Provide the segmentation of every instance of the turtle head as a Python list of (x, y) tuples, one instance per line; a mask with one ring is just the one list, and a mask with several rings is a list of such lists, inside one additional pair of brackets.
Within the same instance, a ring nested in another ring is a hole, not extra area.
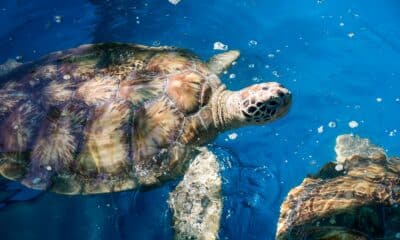
[(288, 111), (290, 107), (291, 103), (291, 95), (290, 91), (278, 83), (272, 82), (267, 83), (256, 84), (240, 91), (238, 99), (239, 105), (238, 103), (243, 120), (251, 124), (261, 124), (272, 121), (285, 115)]
[[(223, 130), (234, 128), (246, 125), (259, 125), (270, 122), (283, 116), (288, 112), (291, 104), (291, 94), (289, 90), (285, 88), (280, 84), (275, 82), (267, 82), (265, 83), (255, 84), (239, 91), (233, 92), (225, 89), (223, 85), (214, 95), (214, 100), (212, 100), (212, 108), (214, 124), (218, 129)], [(219, 54), (212, 57), (207, 63), (211, 71), (217, 74), (221, 74), (225, 70), (239, 57), (239, 51), (232, 50)]]
[(220, 124), (223, 128), (233, 128), (248, 125), (261, 125), (275, 120), (285, 115), (288, 111), (291, 105), (291, 92), (280, 84), (275, 82), (268, 82), (266, 83), (256, 84), (238, 91), (231, 92), (227, 90), (221, 93), (219, 104), (221, 107), (218, 112)]

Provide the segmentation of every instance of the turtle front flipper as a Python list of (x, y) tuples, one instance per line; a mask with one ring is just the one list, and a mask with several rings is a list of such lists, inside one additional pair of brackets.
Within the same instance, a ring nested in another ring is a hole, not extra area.
[(173, 192), (169, 195), (169, 205), (173, 213), (173, 225), (175, 232), (175, 239), (217, 239), (222, 209), (221, 185), (222, 185), (221, 177), (219, 173), (219, 165), (216, 156), (205, 148), (201, 148), (199, 153), (191, 163), (182, 180)]
[(236, 50), (232, 50), (226, 52), (215, 55), (208, 60), (207, 65), (210, 69), (214, 73), (219, 75), (220, 74), (231, 66), (234, 61), (240, 56), (240, 52)]

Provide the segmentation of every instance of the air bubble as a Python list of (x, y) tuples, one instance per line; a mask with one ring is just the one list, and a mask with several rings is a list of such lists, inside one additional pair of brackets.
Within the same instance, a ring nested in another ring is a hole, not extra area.
[(348, 35), (349, 38), (353, 38), (355, 35), (355, 33), (353, 32), (349, 32)]
[(56, 16), (54, 16), (54, 21), (57, 23), (61, 23), (62, 21), (62, 17), (58, 15)]
[(258, 43), (258, 42), (254, 40), (250, 40), (248, 43), (248, 45), (252, 47), (252, 46), (256, 46)]
[(397, 132), (397, 129), (393, 129), (395, 130), (390, 131), (388, 135), (391, 137), (396, 136)]
[(348, 124), (350, 128), (356, 128), (360, 125), (359, 124), (358, 122), (353, 120), (354, 121), (350, 121)]
[(279, 77), (279, 75), (277, 71), (272, 71), (272, 75), (276, 76), (274, 77)]
[(152, 45), (158, 47), (156, 46), (160, 46), (161, 42), (160, 44), (160, 41), (157, 40), (153, 42)]

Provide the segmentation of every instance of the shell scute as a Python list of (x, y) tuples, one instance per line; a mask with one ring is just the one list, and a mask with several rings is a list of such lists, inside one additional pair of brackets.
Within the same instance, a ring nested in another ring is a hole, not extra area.
[(134, 106), (139, 106), (150, 100), (155, 98), (163, 94), (165, 86), (165, 78), (157, 75), (151, 72), (144, 71), (146, 72), (132, 73), (131, 75), (120, 82), (118, 92), (118, 97), (130, 101)]
[(125, 101), (117, 101), (113, 102), (109, 102), (95, 108), (92, 113), (91, 117), (88, 120), (85, 131), (85, 142), (78, 158), (78, 168), (82, 175), (86, 175), (106, 173), (115, 174), (128, 170), (130, 165), (129, 158), (129, 144), (128, 146), (131, 130), (130, 126), (131, 112), (131, 105)]
[(193, 60), (196, 58), (189, 53), (182, 51), (164, 51), (157, 54), (151, 58), (147, 65), (146, 69), (151, 71), (158, 72), (165, 74), (169, 74), (187, 70), (193, 66)]
[(168, 82), (167, 89), (167, 93), (169, 97), (173, 100), (181, 111), (185, 113), (193, 113), (199, 109), (199, 96), (202, 88), (203, 78), (199, 75), (193, 72), (185, 72), (183, 73), (177, 74), (169, 77)]
[(139, 109), (135, 115), (134, 126), (134, 133), (133, 144), (136, 151), (134, 157), (136, 174), (137, 172), (140, 183), (150, 185), (158, 183), (158, 177), (165, 175), (165, 172), (171, 172), (169, 164), (172, 157), (176, 157), (171, 155), (169, 148), (173, 145), (178, 136), (182, 127), (183, 119), (183, 115), (177, 110), (172, 102), (167, 97), (163, 97), (156, 101), (146, 104), (143, 108)]

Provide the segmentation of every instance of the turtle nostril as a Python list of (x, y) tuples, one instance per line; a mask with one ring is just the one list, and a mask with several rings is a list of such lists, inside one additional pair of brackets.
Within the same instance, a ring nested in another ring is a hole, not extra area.
[(285, 94), (281, 91), (278, 91), (278, 96), (281, 98), (283, 98)]

